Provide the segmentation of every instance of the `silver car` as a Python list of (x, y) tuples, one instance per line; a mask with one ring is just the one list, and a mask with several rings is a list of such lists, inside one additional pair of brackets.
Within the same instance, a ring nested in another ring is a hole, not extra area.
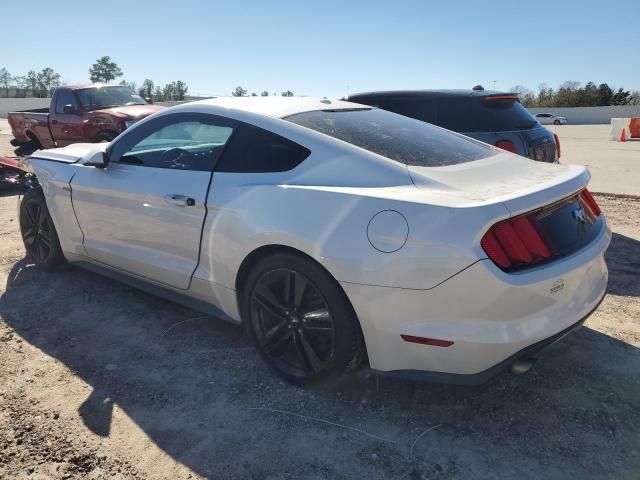
[(541, 125), (548, 125), (552, 124), (556, 125), (567, 124), (567, 119), (561, 116), (557, 116), (551, 113), (539, 113), (535, 115), (535, 117)]

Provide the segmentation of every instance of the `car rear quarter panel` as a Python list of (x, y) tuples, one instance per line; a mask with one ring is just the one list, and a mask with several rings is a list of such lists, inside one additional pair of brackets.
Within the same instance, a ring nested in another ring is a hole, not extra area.
[[(463, 208), (438, 207), (406, 199), (419, 199), (421, 193), (412, 185), (390, 188), (366, 188), (314, 187), (278, 184), (274, 176), (272, 184), (263, 179), (260, 183), (249, 182), (244, 174), (216, 173), (213, 179), (204, 229), (200, 264), (194, 276), (235, 289), (236, 274), (242, 262), (252, 251), (267, 245), (281, 245), (296, 249), (312, 257), (327, 269), (337, 280), (350, 283), (424, 289), (432, 288), (485, 256), (480, 248), (475, 248), (480, 232), (494, 219), (508, 216), (508, 210), (500, 204), (491, 206)], [(404, 246), (395, 252), (385, 253), (374, 248), (367, 234), (368, 223), (378, 213), (387, 210), (397, 211), (407, 220), (409, 232)]]

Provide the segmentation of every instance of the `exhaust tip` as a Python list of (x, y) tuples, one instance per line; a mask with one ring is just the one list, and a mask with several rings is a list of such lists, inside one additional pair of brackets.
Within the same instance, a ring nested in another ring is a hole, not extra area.
[(511, 366), (511, 373), (518, 375), (522, 375), (528, 372), (532, 368), (536, 361), (536, 358), (522, 358), (515, 361)]

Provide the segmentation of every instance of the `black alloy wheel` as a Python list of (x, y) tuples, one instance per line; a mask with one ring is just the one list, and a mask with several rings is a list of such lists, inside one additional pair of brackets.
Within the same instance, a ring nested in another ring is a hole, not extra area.
[(46, 207), (38, 202), (29, 202), (24, 205), (22, 223), (21, 221), (22, 235), (27, 253), (39, 263), (45, 262), (52, 252), (52, 226), (48, 216), (44, 210)]
[(295, 377), (311, 377), (325, 370), (334, 358), (336, 329), (329, 305), (318, 288), (303, 273), (287, 268), (279, 268), (265, 273), (259, 278), (252, 292), (250, 303), (252, 328), (259, 346), (275, 367), (287, 375)]
[(62, 252), (56, 230), (46, 205), (42, 192), (38, 189), (33, 189), (26, 192), (20, 204), (20, 230), (27, 255), (32, 258), (37, 266), (46, 270), (54, 270), (66, 261)]

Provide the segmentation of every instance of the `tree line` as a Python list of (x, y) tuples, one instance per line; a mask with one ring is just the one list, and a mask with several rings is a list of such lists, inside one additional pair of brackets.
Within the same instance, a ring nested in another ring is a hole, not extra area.
[[(61, 85), (61, 75), (50, 67), (45, 67), (39, 73), (32, 69), (25, 75), (13, 75), (4, 67), (0, 67), (0, 95), (7, 97), (50, 97), (55, 89)], [(140, 95), (152, 101), (181, 101), (186, 99), (188, 88), (187, 84), (180, 80), (168, 83), (163, 87), (148, 79), (144, 81), (141, 88), (137, 89), (135, 82), (129, 82), (123, 79), (119, 84), (127, 86)], [(123, 76), (121, 68), (106, 55), (96, 60), (89, 69), (89, 77), (91, 82), (97, 82), (108, 83)]]
[(3, 66), (0, 70), (0, 91), (2, 91), (4, 97), (23, 97), (27, 96), (40, 97), (48, 97), (54, 89), (60, 85), (60, 80), (61, 76), (50, 67), (45, 67), (39, 73), (32, 69), (25, 75), (13, 75)]
[[(254, 96), (252, 97), (261, 96), (269, 96), (269, 92), (265, 90), (258, 94), (253, 91), (250, 95), (247, 90), (241, 86), (237, 86), (235, 90), (231, 92), (231, 95), (235, 97), (241, 97)], [(294, 97), (293, 91), (287, 90), (282, 92), (281, 92), (280, 96), (287, 97)], [(273, 92), (272, 96), (278, 96), (277, 92)]]
[(603, 106), (634, 105), (640, 105), (640, 91), (630, 91), (623, 88), (613, 89), (606, 83), (601, 83), (597, 85), (593, 82), (588, 82), (583, 86), (581, 82), (573, 81), (566, 81), (555, 90), (544, 83), (539, 85), (537, 91), (533, 91), (523, 86), (519, 85), (512, 88), (511, 92), (518, 93), (522, 104), (526, 107), (580, 107)]
[[(0, 70), (0, 92), (6, 97), (50, 97), (55, 89), (61, 84), (61, 75), (48, 66), (39, 72), (32, 70), (25, 75), (13, 75), (3, 66)], [(146, 78), (139, 87), (136, 82), (129, 81), (122, 79), (119, 84), (128, 87), (150, 102), (171, 101), (181, 101), (187, 99), (188, 87), (185, 81), (178, 80), (162, 85)], [(124, 76), (122, 69), (108, 56), (102, 56), (89, 68), (89, 77), (92, 83), (108, 83)], [(250, 95), (248, 91), (239, 85), (231, 92), (232, 96), (240, 97), (247, 96), (270, 96), (269, 92), (265, 90), (258, 94), (253, 91)], [(293, 92), (288, 90), (281, 92), (281, 96), (294, 96)], [(277, 92), (273, 92), (272, 96), (277, 96)]]
[[(616, 91), (605, 82), (598, 85), (591, 81), (584, 85), (576, 81), (566, 81), (555, 90), (544, 83), (540, 84), (535, 92), (522, 85), (515, 86), (510, 91), (519, 94), (521, 103), (526, 107), (576, 107), (597, 106), (640, 105), (640, 91), (630, 91), (619, 87)], [(7, 97), (48, 97), (61, 83), (61, 75), (49, 66), (38, 72), (31, 70), (25, 75), (13, 75), (3, 66), (0, 70), (0, 91)], [(168, 83), (163, 86), (147, 78), (139, 86), (134, 82), (120, 80), (120, 85), (126, 85), (150, 102), (167, 101), (181, 101), (187, 99), (188, 87), (184, 81), (178, 80)], [(102, 56), (89, 69), (90, 81), (108, 83), (124, 75), (120, 67), (108, 56)], [(270, 96), (269, 92), (265, 90), (260, 93), (250, 92), (239, 85), (230, 94), (235, 97), (258, 96)], [(294, 96), (293, 92), (287, 90), (280, 93), (281, 96)], [(274, 91), (272, 96), (279, 96)]]

